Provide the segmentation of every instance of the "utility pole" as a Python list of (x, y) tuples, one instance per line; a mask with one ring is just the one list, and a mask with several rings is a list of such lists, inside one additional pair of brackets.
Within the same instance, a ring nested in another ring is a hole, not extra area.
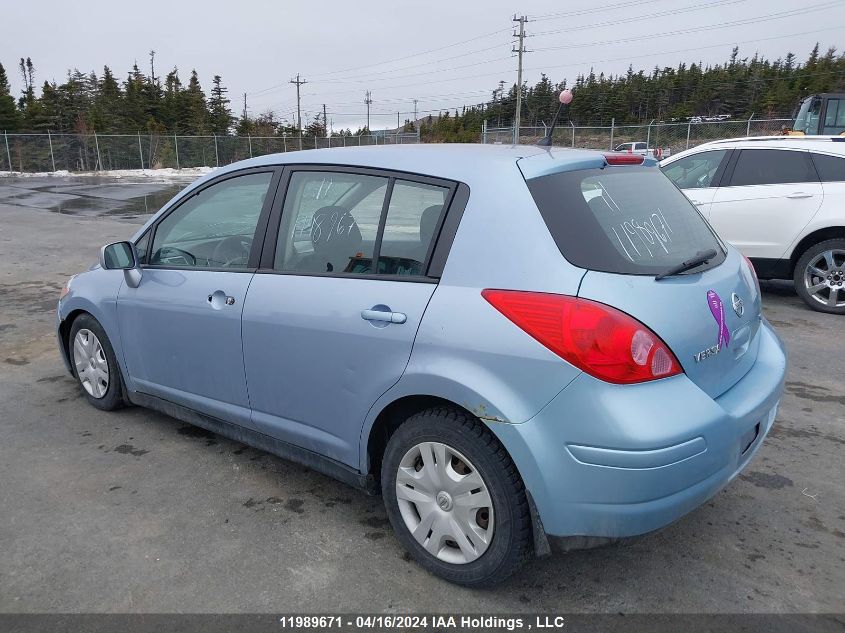
[(245, 120), (247, 119), (247, 93), (243, 93), (243, 106), (242, 119)]
[(302, 148), (302, 136), (301, 115), (300, 86), (309, 83), (305, 80), (300, 80), (300, 76), (298, 72), (295, 80), (291, 79), (289, 83), (296, 85), (297, 97), (297, 118), (298, 140), (298, 144), (300, 151)]
[(418, 121), (418, 112), (417, 108), (418, 104), (418, 100), (414, 99), (413, 101), (414, 105), (414, 127), (417, 131), (419, 129), (417, 121)]
[(527, 52), (524, 46), (525, 33), (524, 28), (525, 24), (528, 20), (526, 16), (518, 16), (514, 15), (513, 22), (519, 22), (519, 28), (518, 34), (513, 34), (513, 37), (518, 38), (518, 48), (511, 51), (518, 53), (517, 101), (514, 121), (513, 142), (515, 145), (519, 143), (519, 138), (520, 120), (522, 100), (522, 81), (523, 59), (523, 54)]
[(328, 139), (329, 135), (329, 129), (327, 119), (326, 110), (326, 106), (327, 105), (323, 104), (324, 127), (325, 134)]
[(367, 107), (367, 129), (370, 133), (370, 106), (372, 102), (371, 93), (369, 90), (366, 93), (364, 104), (365, 103)]

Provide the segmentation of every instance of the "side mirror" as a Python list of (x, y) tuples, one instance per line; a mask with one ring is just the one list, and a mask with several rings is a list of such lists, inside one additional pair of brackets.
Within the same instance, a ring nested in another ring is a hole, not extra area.
[(140, 283), (142, 273), (138, 254), (135, 245), (131, 242), (123, 241), (110, 244), (103, 247), (100, 252), (99, 259), (99, 263), (102, 268), (106, 270), (123, 270), (126, 283), (131, 287), (136, 288)]

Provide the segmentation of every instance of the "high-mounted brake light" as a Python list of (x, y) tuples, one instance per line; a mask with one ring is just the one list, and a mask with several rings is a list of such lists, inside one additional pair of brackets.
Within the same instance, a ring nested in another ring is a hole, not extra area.
[(638, 154), (628, 153), (606, 153), (604, 156), (607, 164), (612, 166), (623, 165), (641, 165), (644, 161), (644, 156)]
[(662, 340), (647, 327), (632, 317), (607, 305), (582, 298), (546, 293), (485, 289), (481, 295), (508, 319), (550, 350), (568, 362), (596, 378), (615, 384), (631, 384), (663, 378), (682, 373), (680, 363)]

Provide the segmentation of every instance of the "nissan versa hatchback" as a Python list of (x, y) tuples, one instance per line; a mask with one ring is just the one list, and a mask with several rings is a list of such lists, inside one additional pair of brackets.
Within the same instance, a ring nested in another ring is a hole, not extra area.
[(610, 542), (660, 529), (705, 502), (746, 467), (773, 424), (786, 370), (783, 346), (761, 313), (759, 288), (751, 265), (723, 241), (649, 157), (530, 147), (430, 145), (317, 150), (256, 158), (217, 170), (186, 188), (128, 241), (104, 246), (97, 266), (70, 279), (59, 303), (57, 326), (61, 353), (91, 405), (108, 411), (129, 403), (147, 407), (301, 463), (383, 498), (399, 542), (424, 568), (455, 583), (479, 586), (503, 581), (530, 556)]

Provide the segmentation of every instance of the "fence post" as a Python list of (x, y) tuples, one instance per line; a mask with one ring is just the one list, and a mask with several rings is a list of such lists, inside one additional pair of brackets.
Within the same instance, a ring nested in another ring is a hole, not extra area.
[(98, 170), (103, 170), (102, 162), (99, 148), (97, 132), (94, 133), (95, 139), (95, 146), (97, 154), (98, 164)]
[(689, 149), (690, 142), (691, 126), (691, 122), (688, 122), (688, 128), (686, 140), (686, 149)]
[(575, 144), (575, 127), (572, 121), (570, 119), (570, 123), (572, 130), (572, 136), (571, 147), (574, 148)]
[(648, 125), (647, 132), (646, 150), (647, 152), (650, 148), (650, 137), (651, 127), (654, 121), (654, 119), (652, 119)]
[(610, 135), (610, 145), (609, 150), (612, 151), (613, 149), (613, 145), (615, 126), (615, 117), (613, 117), (611, 122)]
[(286, 142), (286, 133), (283, 133), (283, 150), (286, 154), (287, 151)]
[(251, 159), (253, 156), (252, 152), (251, 139), (251, 135), (248, 135), (249, 153)]
[(747, 129), (746, 136), (750, 136), (750, 128), (751, 122), (753, 118), (754, 114), (754, 112), (753, 111), (747, 122)]
[(314, 149), (317, 149), (317, 136), (315, 133), (314, 140)]
[(215, 151), (216, 167), (220, 168), (219, 167), (219, 158), (218, 149), (217, 136), (215, 133), (214, 137)]
[(342, 136), (343, 142), (343, 147), (346, 147), (346, 135), (344, 135)]
[(8, 141), (8, 136), (6, 130), (4, 130), (4, 134), (5, 142), (10, 175), (12, 172), (12, 166), (10, 153)]
[(49, 148), (50, 148), (51, 160), (53, 171), (54, 173), (56, 170), (54, 156), (52, 142), (51, 137), (49, 129), (47, 132), (48, 136)]
[(140, 159), (141, 163), (141, 170), (144, 170), (143, 155), (140, 131), (138, 132), (139, 154)]
[(180, 170), (180, 165), (178, 149), (178, 139), (176, 134), (174, 132), (174, 142), (175, 150), (176, 166), (177, 170)]
[(482, 141), (481, 139), (482, 144), (486, 144), (487, 142), (487, 120), (485, 119), (482, 123)]

